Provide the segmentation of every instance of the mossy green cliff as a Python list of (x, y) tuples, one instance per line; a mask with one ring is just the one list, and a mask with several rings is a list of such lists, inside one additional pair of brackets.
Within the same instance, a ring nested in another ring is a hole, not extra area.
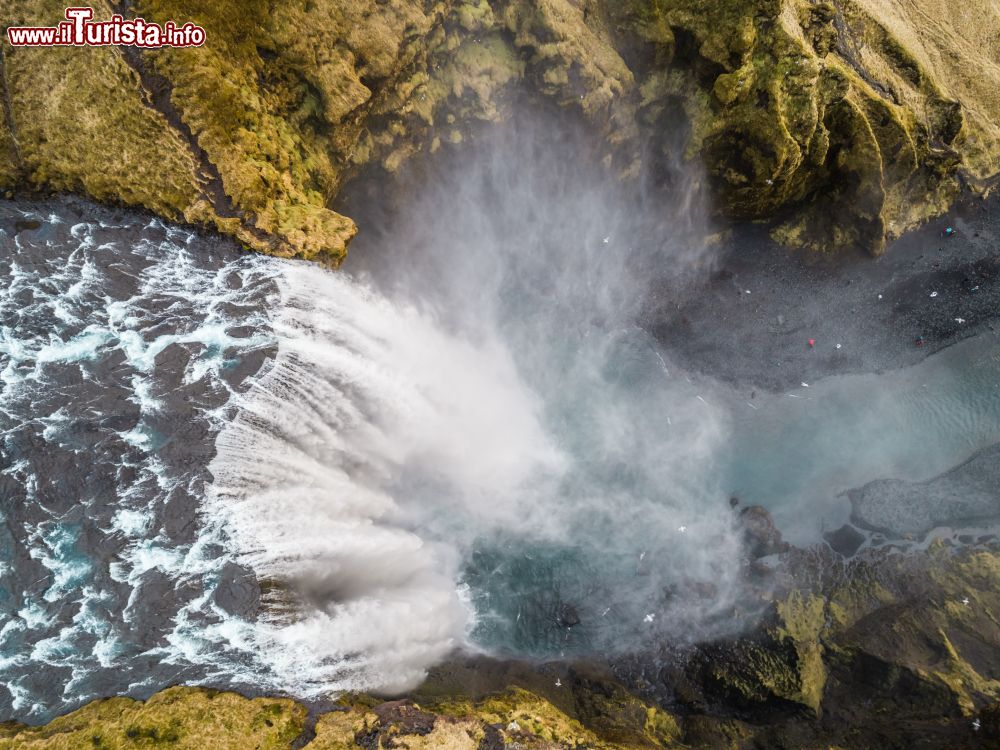
[[(903, 6), (887, 0), (389, 0), (294, 0), (288, 3), (176, 0), (97, 1), (95, 18), (130, 12), (151, 20), (192, 20), (206, 27), (209, 42), (202, 48), (169, 50), (77, 49), (13, 49), (3, 42), (3, 122), (0, 126), (0, 187), (80, 192), (102, 200), (144, 206), (169, 218), (211, 225), (266, 253), (339, 261), (357, 227), (328, 207), (347, 181), (367, 166), (394, 171), (411, 156), (463, 141), (478, 124), (507, 117), (515, 89), (533, 91), (583, 116), (607, 142), (605, 161), (625, 178), (654, 162), (686, 131), (686, 156), (702, 160), (720, 212), (735, 219), (780, 219), (774, 234), (787, 243), (828, 249), (857, 245), (879, 252), (887, 239), (947, 208), (963, 188), (985, 191), (1000, 170), (1000, 10), (985, 0), (974, 0), (957, 10), (945, 0), (916, 0)], [(0, 25), (55, 24), (66, 6), (50, 0), (26, 0), (0, 8)]]

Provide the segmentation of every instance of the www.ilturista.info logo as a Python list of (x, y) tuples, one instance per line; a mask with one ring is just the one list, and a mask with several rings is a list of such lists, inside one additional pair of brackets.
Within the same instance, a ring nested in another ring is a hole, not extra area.
[(189, 22), (181, 25), (169, 20), (163, 25), (146, 21), (142, 18), (126, 19), (119, 15), (113, 15), (110, 21), (93, 22), (93, 9), (85, 7), (70, 7), (65, 10), (66, 21), (51, 27), (8, 27), (7, 32), (8, 40), (12, 46), (34, 47), (61, 46), (132, 46), (149, 48), (202, 46), (207, 36), (204, 28)]

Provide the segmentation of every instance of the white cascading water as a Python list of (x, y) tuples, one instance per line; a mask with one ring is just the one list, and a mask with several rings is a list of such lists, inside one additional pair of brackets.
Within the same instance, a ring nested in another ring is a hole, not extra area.
[(218, 438), (218, 456), (209, 467), (216, 479), (209, 514), (224, 519), (234, 547), (264, 580), (272, 578), (291, 588), (298, 608), (291, 622), (265, 616), (259, 632), (272, 645), (277, 671), (326, 689), (378, 687), (389, 690), (407, 688), (462, 641), (471, 623), (471, 611), (457, 583), (459, 561), (451, 545), (423, 539), (400, 522), (401, 504), (385, 490), (406, 463), (426, 462), (451, 475), (446, 477), (471, 495), (509, 496), (534, 471), (559, 472), (563, 460), (538, 423), (539, 402), (522, 383), (506, 350), (494, 341), (475, 346), (447, 335), (414, 309), (399, 308), (347, 276), (286, 263), (281, 286), (286, 295), (273, 325), (281, 347), (275, 363), (238, 402), (239, 416)]
[[(503, 564), (485, 574), (469, 562), (486, 548), (516, 559), (537, 560), (535, 550), (559, 549), (582, 560), (570, 575), (532, 568), (528, 576), (561, 578), (539, 594), (543, 599), (581, 584), (613, 587), (605, 602), (575, 600), (577, 608), (603, 606), (602, 629), (590, 632), (589, 648), (628, 650), (644, 637), (702, 627), (730, 607), (737, 590), (737, 541), (722, 489), (714, 486), (712, 455), (724, 432), (722, 410), (700, 397), (692, 380), (670, 370), (650, 338), (635, 323), (650, 268), (667, 259), (687, 266), (699, 252), (679, 228), (648, 247), (628, 196), (573, 157), (576, 141), (539, 152), (538, 143), (510, 130), (488, 141), (457, 174), (439, 175), (414, 190), (399, 216), (371, 226), (370, 242), (399, 254), (375, 260), (393, 267), (380, 273), (327, 272), (309, 264), (283, 263), (279, 285), (283, 297), (271, 320), (280, 351), (270, 368), (235, 403), (239, 415), (222, 431), (210, 469), (215, 481), (205, 514), (224, 531), (230, 551), (265, 582), (265, 612), (246, 639), (277, 684), (296, 693), (352, 689), (397, 691), (412, 687), (455, 647), (519, 646), (507, 629), (522, 621), (518, 577), (504, 578)], [(711, 594), (665, 602), (664, 588), (686, 580), (710, 584)], [(674, 226), (691, 226), (691, 216), (677, 215)]]
[[(239, 253), (227, 243), (121, 211), (57, 200), (36, 208), (0, 201), (0, 475), (0, 716), (40, 723), (97, 696), (125, 693), (142, 698), (170, 684), (189, 683), (315, 697), (345, 690), (398, 692), (414, 686), (455, 648), (531, 658), (657, 654), (675, 644), (730, 634), (754, 618), (744, 596), (740, 535), (728, 498), (767, 506), (792, 541), (808, 545), (843, 523), (861, 487), (874, 525), (906, 523), (918, 530), (995, 518), (995, 482), (987, 449), (1000, 443), (1000, 345), (992, 335), (978, 336), (903, 370), (831, 377), (782, 393), (758, 393), (752, 404), (744, 390), (681, 370), (645, 329), (650, 294), (661, 308), (672, 300), (662, 277), (710, 266), (696, 193), (678, 174), (676, 201), (623, 186), (597, 166), (586, 142), (547, 123), (520, 123), (400, 179), (396, 189), (364, 195), (345, 211), (363, 223), (345, 271)], [(973, 472), (959, 466), (979, 454)]]

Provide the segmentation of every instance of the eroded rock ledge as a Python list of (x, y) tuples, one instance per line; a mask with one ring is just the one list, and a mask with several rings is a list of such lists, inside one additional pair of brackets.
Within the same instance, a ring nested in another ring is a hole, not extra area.
[[(971, 0), (958, 8), (946, 0), (752, 0), (314, 0), (307, 2), (144, 0), (94, 0), (96, 18), (127, 11), (157, 21), (193, 19), (208, 30), (204, 48), (129, 52), (116, 48), (4, 49), (0, 64), (4, 116), (0, 120), (0, 188), (79, 192), (100, 200), (144, 206), (168, 218), (210, 225), (265, 253), (339, 261), (357, 227), (327, 207), (346, 182), (368, 165), (395, 171), (410, 156), (461, 142), (478, 123), (506, 118), (514, 87), (530, 89), (582, 115), (606, 141), (605, 162), (622, 177), (635, 176), (687, 133), (687, 158), (702, 158), (721, 213), (738, 219), (781, 219), (774, 235), (790, 244), (833, 249), (856, 245), (878, 253), (888, 239), (946, 208), (963, 188), (988, 190), (1000, 166), (1000, 9), (987, 0)], [(66, 6), (51, 0), (23, 0), (0, 8), (2, 25), (56, 24)]]

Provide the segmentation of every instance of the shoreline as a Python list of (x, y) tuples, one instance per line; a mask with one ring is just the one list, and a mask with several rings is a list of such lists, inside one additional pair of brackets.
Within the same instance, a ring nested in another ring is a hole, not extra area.
[[(736, 226), (719, 251), (717, 268), (702, 280), (679, 279), (686, 286), (678, 292), (677, 282), (666, 282), (655, 289), (642, 321), (664, 351), (686, 370), (714, 378), (749, 393), (756, 388), (780, 393), (801, 383), (841, 374), (881, 373), (909, 366), (955, 343), (983, 333), (1000, 334), (1000, 196), (957, 206), (952, 212), (900, 237), (878, 259), (861, 255), (823, 255), (787, 249), (771, 240), (764, 226)], [(942, 236), (949, 225), (957, 231), (953, 237)]]

